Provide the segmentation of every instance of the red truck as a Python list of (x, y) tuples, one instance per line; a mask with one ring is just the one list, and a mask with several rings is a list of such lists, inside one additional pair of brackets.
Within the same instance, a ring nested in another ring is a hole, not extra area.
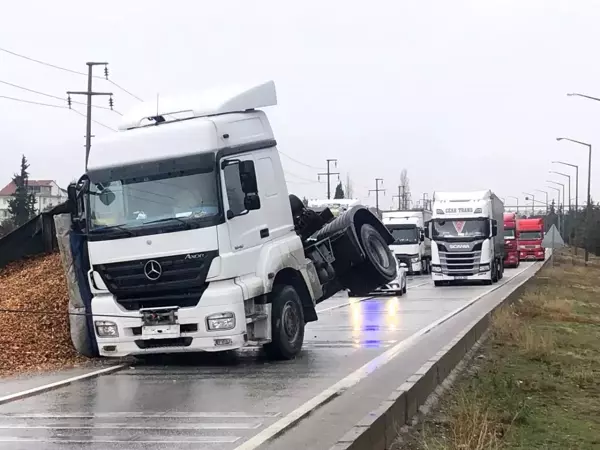
[(541, 245), (544, 235), (544, 224), (542, 218), (531, 218), (529, 219), (521, 219), (517, 221), (518, 247), (520, 260), (534, 260), (543, 261), (545, 258), (545, 250)]
[(517, 222), (516, 213), (504, 213), (504, 242), (505, 246), (504, 267), (518, 267), (520, 263), (518, 243)]

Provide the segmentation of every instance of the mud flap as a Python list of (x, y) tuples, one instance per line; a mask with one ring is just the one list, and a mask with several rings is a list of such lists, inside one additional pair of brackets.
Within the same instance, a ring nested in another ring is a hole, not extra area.
[(88, 268), (87, 249), (85, 236), (72, 231), (70, 214), (54, 215), (57, 239), (64, 271), (66, 275), (69, 299), (69, 320), (71, 340), (77, 352), (86, 357), (95, 357), (99, 355), (97, 343), (93, 327), (93, 319), (91, 315), (91, 302), (92, 296), (89, 285), (87, 272)]

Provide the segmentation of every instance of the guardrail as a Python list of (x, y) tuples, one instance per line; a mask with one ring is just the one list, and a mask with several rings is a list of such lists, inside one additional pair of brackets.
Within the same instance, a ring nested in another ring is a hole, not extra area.
[[(475, 348), (486, 336), (493, 314), (502, 306), (509, 303), (521, 295), (527, 282), (533, 277), (529, 277), (519, 283), (513, 291), (495, 307), (481, 318), (473, 322), (459, 333), (456, 337), (400, 386), (376, 409), (368, 414), (337, 442), (330, 450), (389, 450), (393, 448), (402, 427), (412, 424), (415, 417), (423, 413), (424, 409), (433, 402), (433, 393), (441, 394), (444, 389), (443, 385), (449, 383), (460, 369), (459, 365), (473, 354)], [(549, 257), (535, 270), (534, 275), (550, 261)]]
[(67, 204), (63, 203), (30, 219), (28, 222), (14, 230), (0, 239), (0, 269), (11, 263), (29, 257), (52, 252), (58, 250), (53, 217), (57, 214), (67, 212)]

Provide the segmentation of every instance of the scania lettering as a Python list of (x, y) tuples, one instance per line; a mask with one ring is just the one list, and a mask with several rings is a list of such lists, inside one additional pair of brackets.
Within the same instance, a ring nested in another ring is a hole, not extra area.
[(346, 288), (363, 295), (396, 279), (398, 269), (388, 245), (394, 240), (381, 221), (366, 208), (357, 204), (335, 217), (327, 207), (318, 212), (306, 208), (298, 197), (288, 194), (279, 154), (267, 115), (258, 108), (276, 105), (275, 84), (271, 81), (262, 84), (209, 91), (196, 96), (163, 99), (139, 106), (126, 116), (118, 134), (94, 143), (85, 174), (69, 188), (71, 231), (66, 242), (76, 269), (67, 272), (73, 304), (80, 302), (84, 315), (71, 318), (75, 344), (83, 353), (117, 357), (155, 353), (234, 350), (248, 345), (263, 347), (271, 358), (288, 359), (298, 354), (303, 342), (305, 323), (318, 320), (315, 305)]
[(501, 200), (489, 190), (470, 192), (438, 192), (434, 193), (432, 218), (426, 228), (426, 234), (431, 237), (431, 248), (432, 260), (431, 271), (435, 286), (439, 286), (455, 281), (481, 281), (486, 284), (494, 283), (503, 277), (504, 265), (504, 224), (503, 220), (504, 206)]
[(399, 262), (405, 264), (409, 274), (425, 274), (430, 272), (431, 254), (431, 246), (430, 239), (424, 235), (424, 231), (425, 223), (431, 219), (431, 211), (423, 210), (408, 210), (404, 211), (386, 211), (382, 213), (382, 221), (393, 236), (394, 241), (390, 247), (394, 253)]
[(516, 228), (517, 218), (515, 213), (504, 213), (504, 228), (505, 250), (504, 267), (518, 267), (520, 263), (518, 244), (518, 233)]

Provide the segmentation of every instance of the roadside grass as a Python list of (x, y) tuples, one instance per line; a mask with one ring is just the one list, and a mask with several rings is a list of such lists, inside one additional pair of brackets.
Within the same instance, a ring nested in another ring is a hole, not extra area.
[(466, 371), (423, 424), (400, 438), (395, 449), (441, 450), (546, 449), (600, 449), (600, 260), (593, 258), (585, 268), (582, 259), (562, 254), (556, 258), (556, 266), (544, 268), (528, 285), (525, 292), (513, 304), (499, 309), (493, 317), (489, 337)]

